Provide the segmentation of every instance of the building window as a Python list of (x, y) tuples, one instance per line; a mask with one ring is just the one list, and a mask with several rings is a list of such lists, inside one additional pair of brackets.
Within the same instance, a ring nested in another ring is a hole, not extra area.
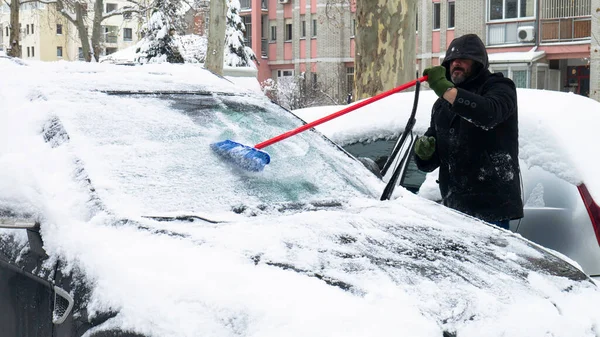
[(62, 35), (62, 24), (57, 24), (56, 27), (56, 34), (58, 35)]
[(353, 19), (352, 26), (352, 36), (356, 36), (356, 19)]
[(5, 30), (6, 30), (6, 36), (9, 36), (9, 27), (7, 26)]
[(512, 71), (512, 79), (515, 84), (517, 88), (527, 88), (527, 70), (514, 70), (516, 71)]
[(285, 41), (291, 41), (292, 39), (292, 24), (290, 23), (285, 25)]
[(28, 23), (26, 26), (26, 33), (29, 34), (30, 34), (30, 28)]
[(448, 5), (448, 28), (454, 28), (455, 26), (455, 2), (449, 2)]
[(27, 47), (27, 57), (30, 57), (30, 47)]
[(123, 40), (126, 41), (132, 41), (132, 28), (124, 28), (123, 31)]
[(123, 18), (127, 20), (132, 18), (132, 13), (130, 12), (125, 12), (127, 13), (123, 13)]
[(347, 92), (350, 94), (352, 94), (354, 90), (354, 67), (348, 67), (346, 68), (347, 80)]
[(62, 58), (63, 56), (63, 50), (62, 46), (58, 46), (57, 49), (57, 57)]
[(294, 70), (278, 70), (277, 73), (278, 78), (285, 77), (292, 77), (294, 74)]
[(106, 13), (111, 13), (109, 12), (116, 11), (118, 9), (118, 5), (114, 3), (107, 3), (106, 6)]
[(312, 72), (311, 75), (311, 83), (313, 87), (313, 88), (317, 87), (317, 74), (316, 72)]
[(317, 21), (318, 20), (314, 19), (312, 21), (312, 30), (311, 34), (312, 37), (316, 37), (317, 35)]
[(441, 4), (439, 3), (434, 3), (433, 6), (433, 29), (435, 30), (440, 29), (440, 16)]
[(34, 34), (34, 24), (31, 24), (31, 34)]
[(84, 56), (83, 49), (84, 48), (80, 47), (78, 49), (78, 59), (82, 61), (84, 60)]
[(33, 46), (31, 48), (31, 57), (35, 57), (35, 50)]
[(276, 41), (277, 39), (276, 35), (277, 31), (277, 27), (275, 26), (271, 26), (271, 31), (270, 40), (272, 41)]
[(419, 30), (419, 21), (418, 12), (415, 16), (416, 28), (416, 32), (420, 31)]
[(303, 20), (301, 22), (301, 38), (307, 37), (306, 36), (306, 22), (307, 21)]
[(495, 20), (499, 20), (523, 18), (534, 17), (534, 12), (535, 0), (488, 0), (488, 9), (489, 7), (488, 19), (491, 21)]

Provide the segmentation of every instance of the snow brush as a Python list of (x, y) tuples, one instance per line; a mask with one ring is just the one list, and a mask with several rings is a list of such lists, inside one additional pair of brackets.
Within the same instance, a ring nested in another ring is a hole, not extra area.
[(428, 76), (424, 76), (417, 79), (399, 86), (390, 90), (369, 98), (347, 107), (339, 111), (316, 120), (257, 144), (253, 147), (249, 146), (230, 140), (213, 143), (210, 146), (213, 151), (225, 159), (248, 171), (259, 172), (263, 170), (266, 165), (270, 163), (270, 158), (269, 154), (261, 149), (319, 125), (369, 104), (413, 86), (418, 82), (422, 82), (427, 80)]

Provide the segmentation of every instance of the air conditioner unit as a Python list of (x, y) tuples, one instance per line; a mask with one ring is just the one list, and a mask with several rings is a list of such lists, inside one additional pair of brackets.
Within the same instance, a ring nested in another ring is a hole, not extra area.
[(289, 0), (278, 0), (278, 3), (283, 4), (285, 4), (289, 2)]
[(534, 41), (535, 37), (535, 28), (532, 26), (524, 26), (518, 28), (517, 37), (520, 43), (521, 42), (530, 42)]

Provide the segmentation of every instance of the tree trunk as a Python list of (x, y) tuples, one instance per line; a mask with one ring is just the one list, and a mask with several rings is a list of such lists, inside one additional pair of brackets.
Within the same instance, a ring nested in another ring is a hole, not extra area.
[(20, 5), (20, 0), (11, 0), (10, 7), (10, 46), (7, 55), (14, 57), (21, 58), (20, 33), (19, 13)]
[(227, 6), (224, 0), (212, 0), (210, 3), (210, 18), (208, 34), (208, 44), (205, 64), (205, 68), (215, 74), (222, 76), (223, 74), (224, 53), (225, 37), (226, 14)]
[(82, 47), (82, 51), (84, 58), (87, 63), (91, 61), (92, 52), (91, 54), (90, 40), (89, 40), (87, 27), (85, 24), (84, 17), (85, 19), (84, 9), (80, 2), (76, 2), (75, 5), (76, 18), (75, 25), (78, 31), (78, 35), (81, 41)]
[(357, 99), (371, 97), (414, 79), (416, 69), (415, 52), (417, 0), (393, 0), (383, 1), (357, 0), (356, 15), (357, 19), (355, 61), (355, 82)]
[(91, 41), (93, 54), (96, 61), (98, 63), (102, 48), (101, 44), (103, 32), (102, 31), (102, 27), (104, 4), (103, 0), (96, 0), (94, 6), (94, 16), (92, 26), (92, 32)]

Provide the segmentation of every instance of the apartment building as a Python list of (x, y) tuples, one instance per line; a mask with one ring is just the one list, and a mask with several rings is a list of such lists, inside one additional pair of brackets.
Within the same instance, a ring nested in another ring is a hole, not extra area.
[[(418, 17), (422, 19), (419, 25), (417, 59), (420, 68), (439, 64), (443, 59), (447, 47), (453, 38), (468, 33), (477, 33), (486, 44), (489, 56), (491, 69), (513, 79), (517, 87), (543, 89), (572, 92), (600, 100), (600, 96), (597, 75), (600, 70), (596, 59), (593, 63), (592, 56), (598, 57), (597, 52), (593, 53), (592, 49), (598, 50), (598, 40), (592, 41), (592, 37), (600, 36), (598, 28), (598, 0), (433, 0), (420, 2)], [(595, 16), (591, 15), (594, 8)]]
[[(20, 26), (19, 43), (21, 47), (21, 57), (25, 59), (47, 61), (53, 61), (64, 60), (68, 61), (83, 60), (84, 56), (79, 36), (75, 26), (61, 14), (57, 12), (55, 5), (32, 2), (21, 5), (19, 16)], [(107, 18), (103, 22), (103, 28), (102, 54), (107, 55), (135, 44), (139, 39), (139, 22), (130, 15), (119, 15)], [(6, 50), (10, 47), (10, 8), (5, 2), (0, 8), (0, 28), (2, 32), (0, 40), (0, 48)], [(119, 0), (110, 0), (104, 3), (104, 12), (108, 13), (127, 5), (127, 1)], [(87, 11), (89, 21), (93, 16), (93, 12)]]
[[(440, 64), (453, 37), (471, 33), (477, 33), (487, 46), (491, 69), (513, 79), (518, 87), (566, 91), (588, 96), (600, 101), (600, 0), (418, 0), (416, 70), (418, 74), (426, 67)], [(326, 0), (241, 0), (242, 16), (247, 28), (246, 36), (247, 42), (258, 56), (258, 77), (261, 82), (266, 79), (304, 74), (307, 80), (331, 84), (330, 93), (341, 99), (346, 96), (353, 86), (354, 36), (354, 7), (351, 2)]]
[(354, 40), (354, 25), (353, 14), (355, 10), (347, 1), (330, 1), (329, 6), (326, 0), (241, 0), (241, 9), (240, 14), (246, 26), (246, 41), (258, 57), (258, 76), (259, 82), (272, 78), (303, 75), (306, 81), (314, 83), (318, 82), (325, 86), (331, 94), (341, 99), (345, 98), (353, 86)]

